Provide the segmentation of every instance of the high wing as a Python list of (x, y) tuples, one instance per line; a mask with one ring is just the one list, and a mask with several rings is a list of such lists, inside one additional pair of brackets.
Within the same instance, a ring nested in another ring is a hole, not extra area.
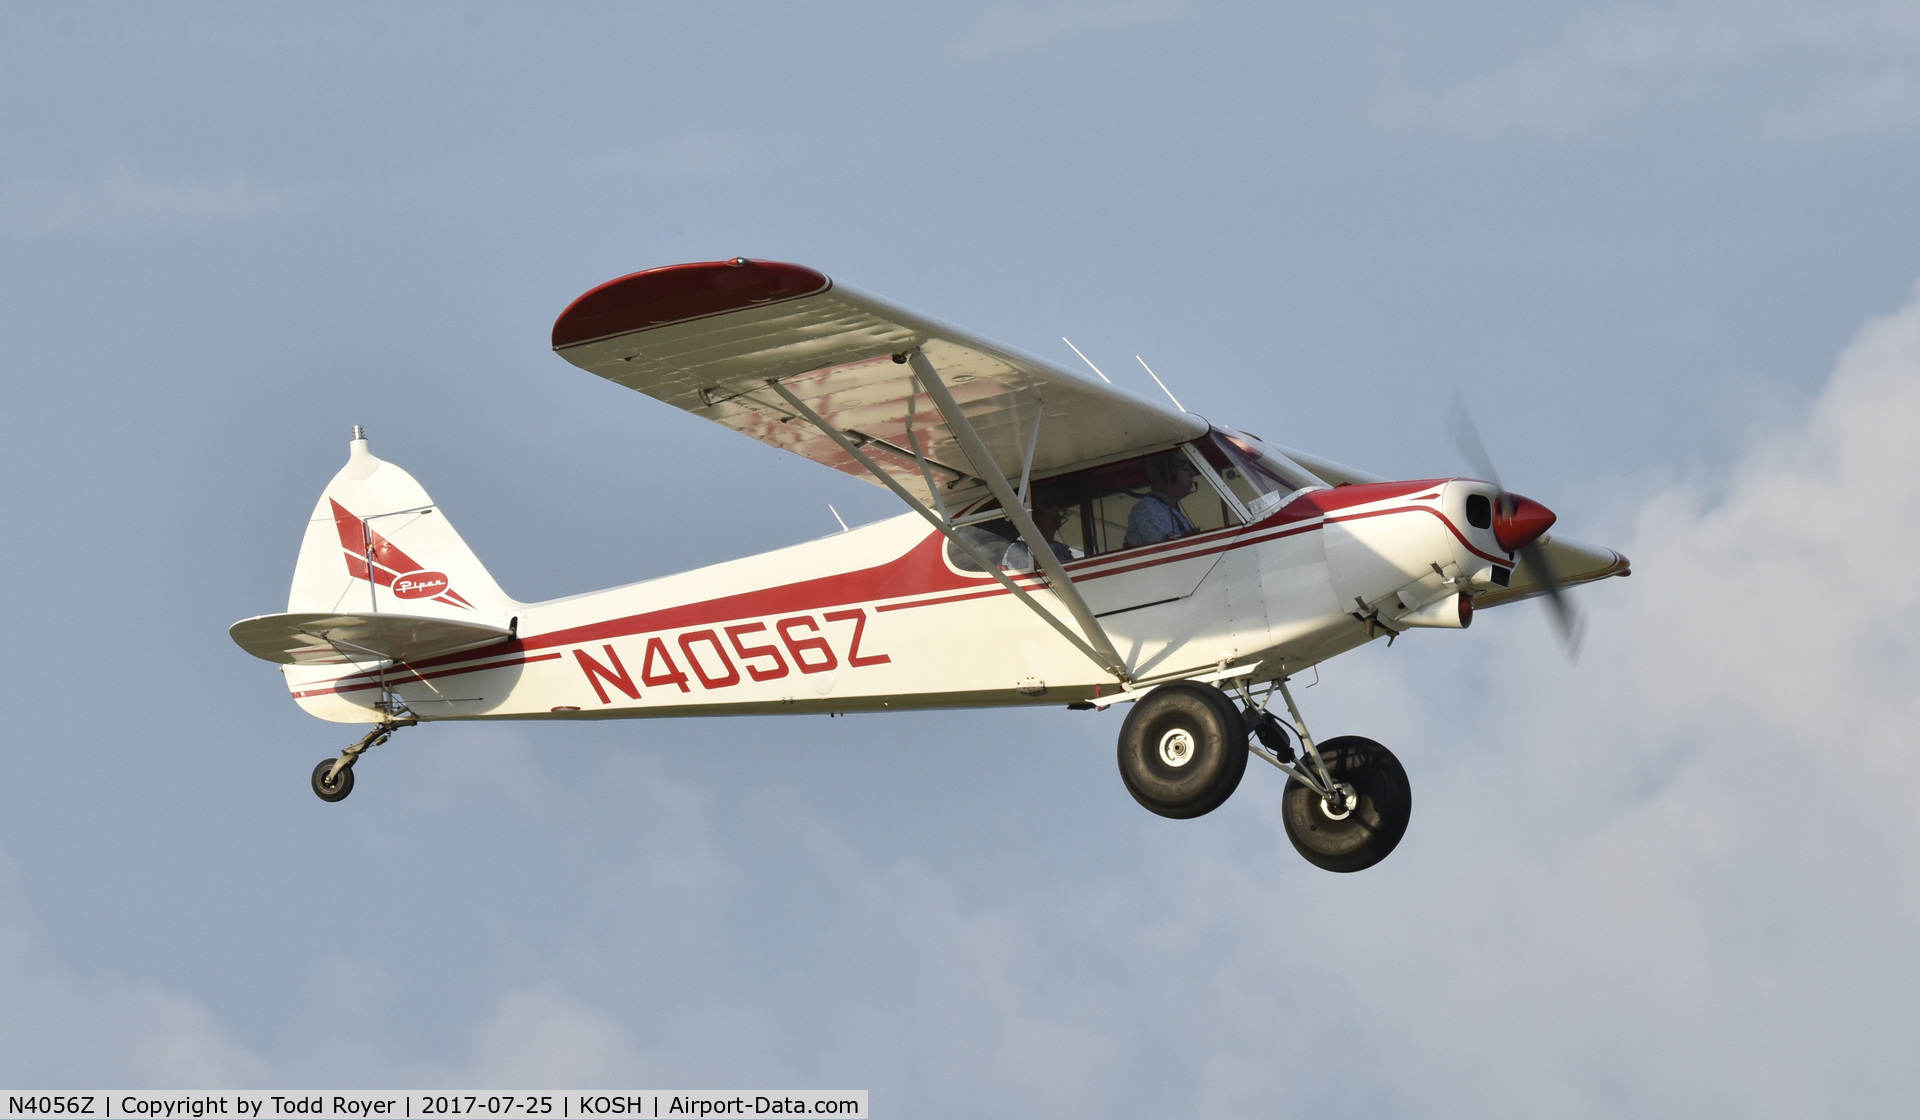
[(878, 482), (839, 443), (799, 416), (769, 383), (775, 381), (845, 435), (893, 479), (923, 502), (951, 509), (986, 494), (987, 488), (905, 356), (916, 348), (938, 374), (1006, 478), (1037, 477), (1168, 446), (1203, 435), (1207, 423), (852, 289), (803, 266), (740, 258), (651, 269), (616, 279), (581, 296), (555, 321), (553, 348), (573, 365), (750, 436), (858, 477)]
[(1290, 447), (1270, 445), (1297, 464), (1305, 468), (1318, 478), (1336, 486), (1369, 484), (1390, 481), (1386, 477), (1351, 467), (1320, 456)]

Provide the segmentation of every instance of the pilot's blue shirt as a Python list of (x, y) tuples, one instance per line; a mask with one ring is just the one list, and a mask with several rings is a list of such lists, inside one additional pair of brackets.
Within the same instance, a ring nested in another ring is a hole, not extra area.
[(1136, 503), (1129, 515), (1123, 547), (1131, 548), (1193, 533), (1195, 527), (1177, 505), (1156, 491), (1151, 491)]

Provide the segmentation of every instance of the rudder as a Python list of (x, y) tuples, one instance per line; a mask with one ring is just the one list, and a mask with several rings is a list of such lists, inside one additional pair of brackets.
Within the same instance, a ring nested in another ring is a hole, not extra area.
[(437, 617), (505, 626), (520, 605), (506, 595), (418, 482), (404, 470), (372, 455), (363, 429), (355, 425), (348, 462), (327, 485), (309, 520), (296, 565), (287, 612), (359, 612)]

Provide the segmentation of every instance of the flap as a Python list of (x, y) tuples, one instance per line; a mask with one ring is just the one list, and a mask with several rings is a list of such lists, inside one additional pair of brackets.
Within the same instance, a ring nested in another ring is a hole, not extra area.
[(399, 662), (417, 661), (506, 641), (512, 636), (509, 630), (470, 621), (395, 614), (292, 613), (260, 616), (243, 620), (230, 627), (230, 635), (243, 650), (261, 659), (282, 664), (313, 665), (360, 663), (383, 660)]
[(677, 407), (852, 475), (872, 479), (859, 463), (789, 408), (766, 384), (774, 378), (857, 444), (911, 493), (932, 504), (913, 450), (916, 441), (950, 507), (985, 493), (970, 464), (910, 368), (893, 357), (918, 346), (940, 375), (1004, 474), (1018, 480), (1031, 442), (1035, 478), (1176, 444), (1205, 434), (1207, 422), (1032, 357), (834, 282), (819, 272), (796, 265), (740, 259), (657, 268), (620, 278), (579, 297), (554, 323), (553, 348), (574, 365)]

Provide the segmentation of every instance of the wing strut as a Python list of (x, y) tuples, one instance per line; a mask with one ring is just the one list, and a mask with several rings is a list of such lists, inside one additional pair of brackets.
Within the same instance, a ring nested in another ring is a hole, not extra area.
[(913, 452), (915, 461), (919, 466), (924, 480), (943, 519), (951, 523), (951, 516), (946, 507), (945, 502), (922, 453), (915, 431), (915, 406), (919, 392), (916, 386), (909, 394), (907, 402), (906, 433)]
[[(968, 418), (958, 404), (931, 363), (917, 347), (907, 353), (907, 359), (938, 408), (949, 430), (973, 465), (975, 475), (984, 481), (1028, 546), (1031, 555), (1098, 654), (1094, 659), (1123, 680), (1129, 679), (1125, 664), (1059, 561), (1045, 535), (1041, 533)], [(1039, 420), (1036, 416), (1036, 439)]]
[(1045, 412), (1045, 403), (1043, 398), (1036, 402), (1036, 409), (1033, 428), (1030, 434), (1022, 471), (1022, 475), (1018, 495), (1023, 508), (1029, 505), (1030, 486), (1033, 461)]
[[(1124, 683), (1131, 685), (1131, 677), (1097, 625), (1091, 632), (1106, 649), (1104, 653), (1090, 645), (1001, 570), (996, 562), (983, 555), (976, 546), (958, 534), (950, 524), (921, 502), (876, 464), (841, 431), (826, 421), (775, 378), (766, 383), (798, 413), (831, 439), (945, 537), (957, 546), (1085, 655)], [(1057, 562), (1050, 549), (1043, 546), (1049, 560)], [(943, 384), (939, 393), (946, 396)]]

